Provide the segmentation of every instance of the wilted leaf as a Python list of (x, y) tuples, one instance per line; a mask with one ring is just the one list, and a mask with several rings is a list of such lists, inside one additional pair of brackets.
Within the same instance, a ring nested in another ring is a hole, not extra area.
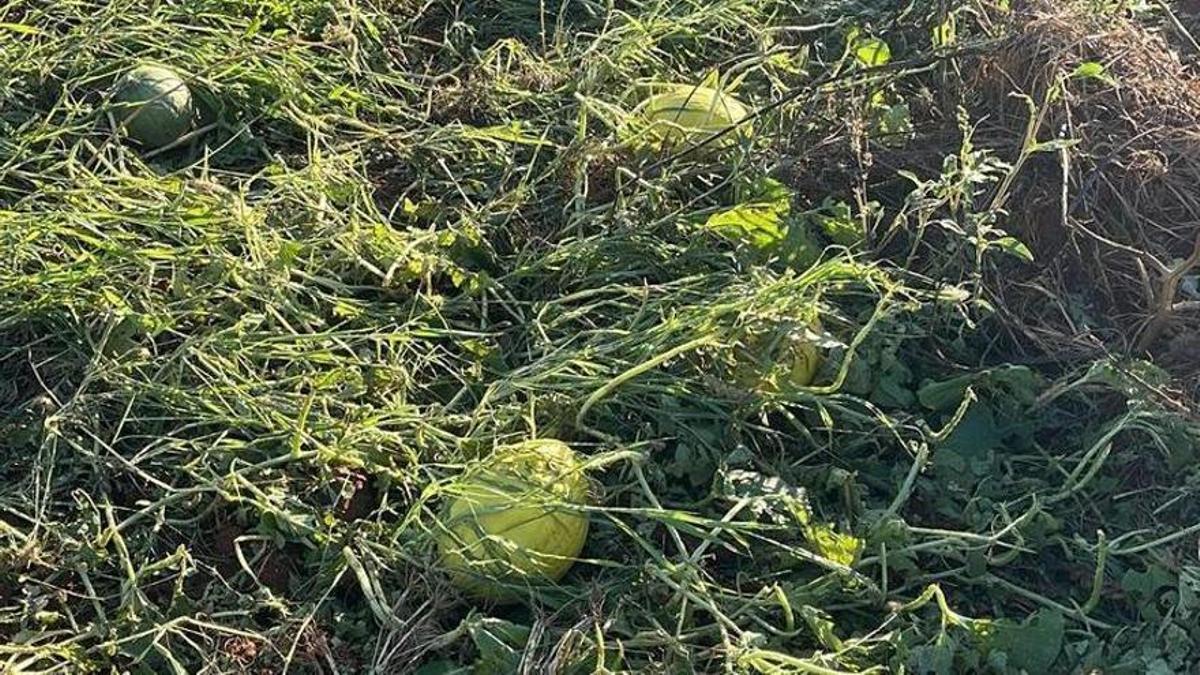
[(1033, 404), (1044, 385), (1042, 378), (1031, 369), (1025, 366), (1010, 364), (937, 382), (924, 381), (917, 393), (918, 400), (929, 410), (947, 412), (957, 409), (968, 388), (972, 387), (979, 392), (998, 392), (1004, 397), (1023, 405)]
[(951, 46), (955, 44), (957, 40), (956, 20), (953, 14), (949, 14), (945, 20), (933, 29), (932, 43), (935, 48), (939, 48)]
[(464, 138), (473, 140), (488, 141), (500, 144), (513, 144), (539, 146), (554, 146), (552, 142), (540, 137), (526, 134), (522, 122), (514, 121), (508, 124), (483, 127), (470, 127), (463, 129), (462, 134)]

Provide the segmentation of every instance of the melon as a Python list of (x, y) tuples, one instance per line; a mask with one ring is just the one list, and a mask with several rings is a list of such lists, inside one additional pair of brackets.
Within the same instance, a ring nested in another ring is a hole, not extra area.
[(747, 331), (734, 351), (734, 364), (732, 378), (735, 384), (742, 389), (761, 392), (772, 392), (811, 386), (823, 362), (822, 351), (809, 334), (821, 332), (821, 324), (815, 320), (810, 325), (808, 331), (795, 329)]
[(559, 581), (583, 550), (590, 521), (582, 507), (587, 503), (588, 484), (580, 459), (568, 445), (558, 440), (542, 439), (499, 448), (491, 456), (471, 467), (449, 489), (451, 497), (442, 515), (438, 544), (441, 564), (454, 584), (472, 596), (503, 602), (516, 600), (519, 588)]
[[(664, 149), (679, 149), (698, 144), (748, 118), (750, 113), (746, 106), (730, 94), (712, 88), (700, 86), (674, 85), (664, 92), (650, 97), (635, 110), (635, 116), (640, 122), (641, 139)], [(736, 144), (739, 138), (749, 138), (752, 132), (749, 123), (743, 123), (711, 143), (706, 148), (720, 149)]]
[(117, 108), (117, 120), (128, 136), (146, 148), (160, 148), (176, 141), (191, 129), (194, 116), (192, 95), (185, 82), (173, 71), (167, 68), (153, 65), (141, 65), (125, 73), (117, 83), (114, 98)]

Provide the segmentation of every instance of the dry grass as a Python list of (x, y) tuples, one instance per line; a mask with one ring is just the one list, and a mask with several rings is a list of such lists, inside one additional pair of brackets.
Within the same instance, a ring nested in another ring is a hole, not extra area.
[[(1107, 348), (1121, 352), (1152, 353), (1175, 365), (1190, 360), (1164, 353), (1181, 342), (1173, 338), (1197, 328), (1195, 305), (1180, 290), (1200, 257), (1200, 201), (1194, 188), (1200, 181), (1200, 80), (1172, 49), (1166, 37), (1125, 16), (1098, 12), (1089, 3), (1034, 0), (1019, 4), (1008, 18), (1010, 38), (997, 50), (973, 62), (968, 85), (976, 94), (977, 110), (987, 113), (990, 141), (1010, 147), (1030, 118), (1029, 102), (1012, 94), (1023, 93), (1038, 107), (1040, 140), (1075, 139), (1074, 148), (1040, 154), (1016, 189), (1012, 203), (1021, 235), (1034, 243), (1042, 266), (1037, 276), (1001, 289), (1002, 301), (1027, 337), (1052, 354), (1075, 357)], [(1079, 76), (1083, 64), (1102, 64), (1102, 77)]]

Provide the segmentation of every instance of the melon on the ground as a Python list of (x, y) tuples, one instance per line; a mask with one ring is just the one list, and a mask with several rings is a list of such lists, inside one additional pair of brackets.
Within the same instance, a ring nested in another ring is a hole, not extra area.
[[(782, 331), (772, 330), (757, 332), (748, 332), (735, 350), (735, 362), (732, 379), (739, 388), (760, 392), (775, 391), (811, 386), (823, 362), (823, 356), (820, 348), (802, 328)], [(815, 320), (810, 325), (811, 332), (819, 332), (821, 328), (819, 321)]]
[[(650, 97), (634, 111), (642, 123), (643, 140), (666, 149), (679, 149), (704, 142), (715, 134), (743, 121), (751, 114), (748, 108), (732, 95), (712, 88), (701, 86), (675, 85), (664, 92)], [(708, 145), (713, 148), (729, 147), (737, 142), (739, 137), (749, 137), (752, 133), (749, 123), (743, 123)]]
[(178, 74), (168, 68), (152, 65), (141, 65), (127, 72), (117, 82), (114, 99), (117, 105), (116, 118), (129, 137), (148, 148), (160, 148), (176, 141), (190, 130), (193, 122), (194, 112), (192, 95), (186, 84)]
[(466, 472), (449, 490), (452, 497), (444, 511), (438, 541), (441, 563), (457, 586), (474, 596), (500, 601), (514, 600), (518, 587), (559, 581), (580, 554), (586, 541), (589, 519), (582, 507), (587, 501), (588, 485), (581, 461), (570, 447), (560, 441), (543, 439), (502, 447)]

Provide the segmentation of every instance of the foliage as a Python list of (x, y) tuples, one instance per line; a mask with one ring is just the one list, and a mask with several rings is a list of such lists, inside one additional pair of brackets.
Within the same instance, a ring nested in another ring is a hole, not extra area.
[[(1072, 152), (1072, 143), (1032, 139), (1015, 159), (996, 150), (954, 94), (960, 56), (989, 45), (991, 3), (734, 0), (662, 3), (404, 2), (37, 0), (0, 5), (0, 604), (3, 669), (15, 672), (337, 672), (1087, 672), (1191, 672), (1200, 667), (1197, 428), (1159, 366), (1132, 358), (1039, 361), (1000, 326), (994, 293), (1039, 260), (1036, 244), (1018, 239), (1004, 194), (1041, 159)], [(502, 607), (455, 591), (437, 554), (437, 529), (450, 487), (490, 451), (528, 438), (561, 439), (580, 453), (592, 480), (587, 546), (558, 583), (524, 590), (516, 604)], [(660, 82), (699, 82), (715, 71), (738, 81), (737, 97), (753, 112), (754, 135), (720, 153), (631, 153), (621, 136), (635, 106)], [(144, 60), (185, 73), (198, 118), (185, 141), (155, 152), (123, 142), (110, 120), (112, 79)], [(742, 337), (762, 326), (811, 325), (805, 334), (823, 351), (821, 371), (809, 385), (750, 391), (720, 375)], [(814, 189), (816, 175), (852, 165), (838, 189)], [(1072, 82), (1100, 84), (1108, 72), (1084, 63)], [(895, 162), (878, 183), (869, 157)]]

